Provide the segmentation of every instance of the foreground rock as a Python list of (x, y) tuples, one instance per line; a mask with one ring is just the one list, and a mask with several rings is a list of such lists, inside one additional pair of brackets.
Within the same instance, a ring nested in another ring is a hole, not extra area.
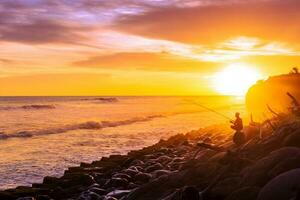
[(65, 171), (64, 176), (59, 178), (51, 177), (45, 177), (43, 183), (35, 184), (30, 187), (20, 187), (0, 192), (0, 199), (8, 200), (13, 199), (31, 199), (42, 200), (47, 199), (80, 200), (195, 200), (201, 199), (208, 200), (269, 200), (273, 199), (290, 200), (300, 198), (300, 155), (299, 136), (300, 124), (299, 119), (293, 116), (286, 116), (282, 118), (274, 118), (272, 121), (276, 126), (274, 131), (267, 123), (262, 127), (263, 139), (254, 132), (244, 146), (237, 148), (232, 143), (232, 133), (228, 128), (221, 125), (209, 127), (188, 133), (175, 135), (167, 140), (163, 140), (152, 146), (136, 151), (132, 151), (125, 155), (112, 155), (90, 163), (83, 163), (77, 167), (72, 167)]

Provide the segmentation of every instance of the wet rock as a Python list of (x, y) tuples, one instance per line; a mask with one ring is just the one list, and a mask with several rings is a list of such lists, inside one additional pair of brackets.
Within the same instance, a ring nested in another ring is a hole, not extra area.
[(46, 195), (38, 195), (36, 199), (37, 200), (53, 200), (50, 196)]
[(92, 175), (94, 179), (97, 184), (102, 185), (105, 183), (106, 183), (107, 179), (106, 179), (104, 174), (102, 173), (91, 173), (91, 175)]
[(202, 200), (202, 198), (200, 196), (199, 192), (195, 187), (191, 186), (186, 186), (181, 189), (176, 191), (164, 198), (162, 199), (165, 200)]
[(140, 173), (136, 174), (134, 178), (135, 182), (139, 182), (144, 183), (148, 182), (152, 177), (153, 176), (149, 173)]
[(49, 195), (55, 199), (61, 199), (66, 197), (71, 194), (66, 193), (68, 192), (67, 191), (60, 187), (57, 187), (53, 189)]
[(205, 137), (207, 138), (203, 139), (203, 142), (206, 143), (212, 143), (212, 139), (209, 137)]
[(300, 169), (295, 169), (284, 173), (276, 177), (270, 181), (267, 185), (263, 187), (258, 196), (257, 200), (269, 200), (273, 199), (288, 200), (295, 199), (297, 195), (298, 189), (299, 191), (300, 181)]
[(139, 187), (139, 185), (135, 183), (130, 182), (127, 188), (130, 189), (134, 189), (138, 187)]
[(105, 200), (119, 200), (117, 198), (110, 196), (108, 196), (103, 199)]
[(153, 172), (152, 173), (154, 178), (158, 178), (158, 177), (166, 175), (170, 175), (172, 172), (169, 170), (157, 170)]
[(106, 195), (107, 196), (109, 196), (119, 199), (128, 194), (132, 191), (130, 190), (115, 190), (111, 192)]
[(265, 185), (271, 178), (269, 175), (269, 173), (274, 166), (283, 161), (288, 159), (292, 155), (296, 156), (300, 154), (300, 149), (295, 147), (284, 147), (270, 153), (270, 154), (263, 158), (257, 161), (251, 166), (247, 168), (242, 171), (243, 177), (242, 185), (247, 186), (258, 186), (260, 187)]
[(211, 194), (212, 192), (214, 198), (218, 199), (222, 199), (228, 196), (229, 195), (238, 188), (241, 178), (237, 177), (230, 177), (220, 181), (211, 191)]
[(189, 187), (184, 187), (182, 193), (182, 200), (200, 200), (199, 192), (195, 187), (187, 186)]
[(109, 192), (104, 189), (96, 187), (93, 187), (87, 190), (90, 192), (92, 192), (97, 194), (101, 196), (101, 195), (105, 195)]
[(289, 146), (300, 147), (300, 130), (298, 130), (294, 132), (287, 136), (283, 141), (283, 146)]
[(59, 184), (57, 183), (61, 180), (59, 178), (47, 176), (45, 178), (44, 176), (43, 183), (44, 184), (50, 185), (54, 185)]
[(270, 171), (268, 175), (273, 178), (279, 175), (280, 174), (293, 169), (300, 168), (300, 155), (295, 157), (287, 158), (287, 159), (280, 162), (274, 167)]
[(166, 164), (172, 160), (172, 158), (168, 156), (161, 156), (157, 158), (156, 161), (160, 163), (165, 165)]
[(125, 187), (129, 184), (128, 180), (121, 178), (112, 178), (108, 180), (104, 186), (106, 188), (116, 187), (115, 188)]
[(155, 164), (150, 166), (145, 169), (145, 171), (149, 173), (155, 171), (155, 170), (159, 170), (165, 168), (161, 165), (163, 164), (157, 163)]
[(77, 200), (99, 200), (100, 198), (101, 197), (97, 194), (93, 192), (89, 191), (84, 191), (86, 192), (81, 193), (79, 197), (78, 196)]
[(137, 160), (133, 160), (131, 163), (131, 165), (138, 166), (144, 165), (144, 162), (140, 160), (136, 159)]
[(121, 172), (130, 176), (130, 177), (134, 177), (135, 175), (139, 173), (139, 171), (137, 170), (130, 169), (126, 169)]
[(92, 176), (88, 174), (81, 173), (78, 173), (74, 174), (65, 174), (61, 179), (63, 180), (58, 184), (61, 185), (63, 187), (69, 187), (77, 185), (89, 186), (95, 183), (97, 183), (96, 182)]
[(256, 200), (260, 189), (259, 187), (243, 187), (231, 193), (225, 200)]
[(117, 173), (113, 175), (113, 178), (123, 178), (128, 180), (129, 181), (132, 179), (131, 176), (128, 175), (124, 173)]

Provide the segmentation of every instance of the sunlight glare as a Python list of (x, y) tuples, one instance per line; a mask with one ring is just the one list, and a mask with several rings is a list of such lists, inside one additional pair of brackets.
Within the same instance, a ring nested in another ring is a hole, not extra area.
[(255, 70), (253, 67), (243, 64), (231, 64), (223, 70), (215, 74), (214, 79), (214, 86), (217, 91), (221, 94), (225, 95), (229, 95), (242, 96), (246, 94), (248, 90), (254, 83), (262, 78), (262, 76), (259, 71)]

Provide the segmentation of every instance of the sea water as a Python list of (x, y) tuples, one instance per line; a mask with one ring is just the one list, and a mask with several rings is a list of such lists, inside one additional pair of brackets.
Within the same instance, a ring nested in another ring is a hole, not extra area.
[(201, 106), (214, 109), (223, 114), (232, 117), (236, 111), (242, 112), (242, 116), (246, 114), (243, 99), (235, 97), (208, 96), (210, 97), (0, 97), (0, 189), (12, 188), (21, 185), (28, 185), (41, 182), (44, 176), (61, 176), (67, 167), (75, 166), (82, 162), (90, 162), (112, 154), (124, 154), (131, 150), (137, 149), (154, 144), (163, 138), (167, 138), (178, 133), (185, 133), (205, 126), (222, 123), (228, 123), (227, 119)]

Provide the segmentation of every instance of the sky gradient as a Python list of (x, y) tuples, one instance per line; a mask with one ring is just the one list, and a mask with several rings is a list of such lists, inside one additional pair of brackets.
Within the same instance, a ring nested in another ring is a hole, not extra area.
[(263, 76), (285, 73), (300, 63), (300, 1), (294, 0), (134, 0), (1, 0), (0, 5), (0, 95), (158, 95), (211, 95), (218, 94), (213, 85), (214, 75), (226, 67), (234, 63), (245, 64), (260, 71)]

